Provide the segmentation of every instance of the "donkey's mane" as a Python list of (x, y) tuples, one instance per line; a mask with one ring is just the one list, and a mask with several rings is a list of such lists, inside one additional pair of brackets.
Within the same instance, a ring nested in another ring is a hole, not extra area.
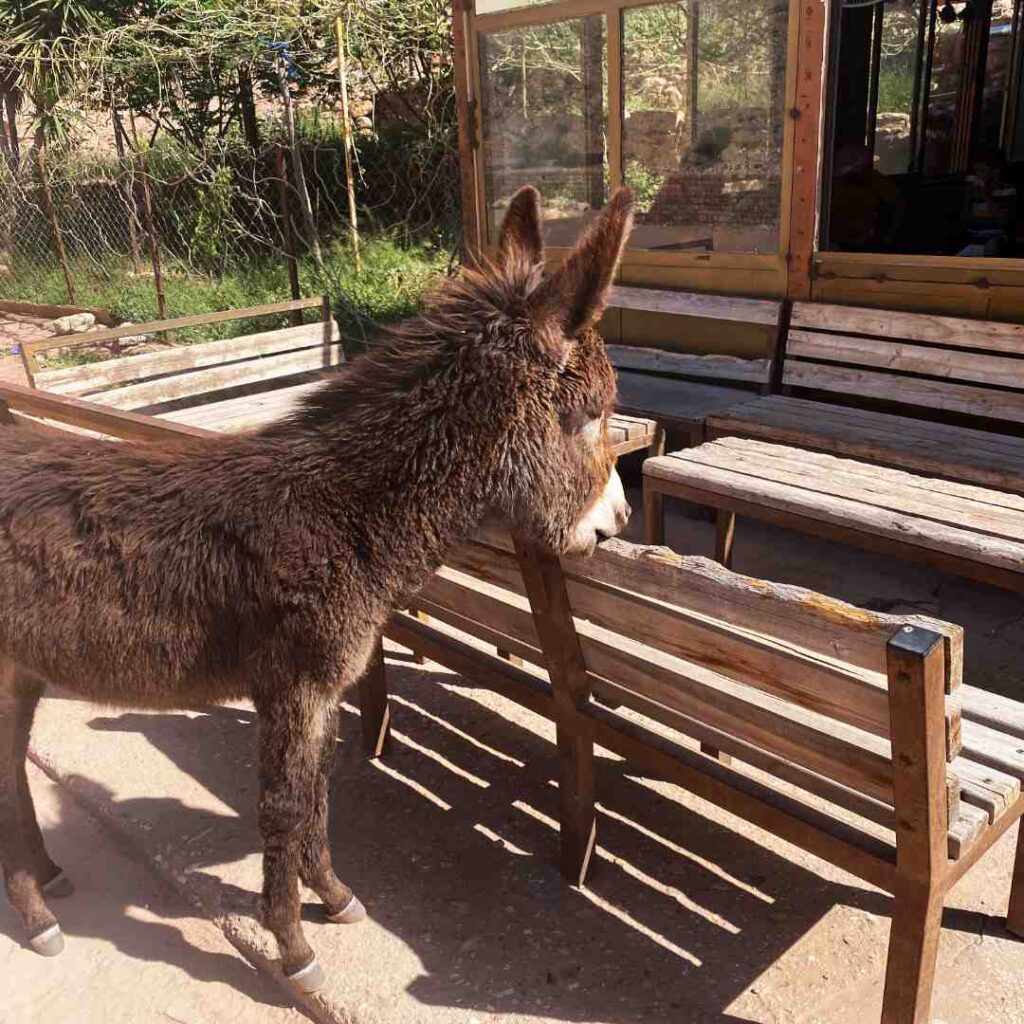
[(464, 346), (467, 340), (488, 341), (509, 351), (525, 343), (525, 332), (496, 330), (497, 326), (528, 316), (527, 300), (542, 279), (542, 267), (524, 258), (509, 259), (502, 265), (482, 257), (475, 267), (465, 268), (455, 277), (441, 279), (425, 300), (420, 311), (398, 324), (380, 326), (380, 338), (361, 356), (325, 376), (323, 385), (302, 397), (287, 417), (265, 429), (264, 435), (290, 430), (315, 428), (336, 420), (339, 412), (375, 408), (402, 395), (444, 367), (450, 367), (453, 344)]

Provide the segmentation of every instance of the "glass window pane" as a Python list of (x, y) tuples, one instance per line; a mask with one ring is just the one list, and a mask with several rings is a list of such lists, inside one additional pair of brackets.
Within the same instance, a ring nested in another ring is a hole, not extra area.
[(630, 243), (634, 247), (671, 251), (704, 250), (774, 253), (778, 251), (788, 9), (787, 0), (689, 0), (623, 11), (623, 179), (638, 192), (638, 220)]
[(515, 191), (524, 184), (534, 184), (544, 197), (544, 239), (551, 245), (572, 245), (584, 223), (605, 204), (607, 192), (607, 80), (605, 24), (601, 14), (551, 24), (519, 27), (505, 31), (479, 34), (487, 235), (490, 242), (495, 242), (505, 208)]
[(876, 106), (875, 137), (876, 170), (885, 175), (904, 174), (911, 166), (911, 128), (915, 71), (917, 66), (917, 44), (920, 16), (920, 0), (890, 3), (883, 6)]

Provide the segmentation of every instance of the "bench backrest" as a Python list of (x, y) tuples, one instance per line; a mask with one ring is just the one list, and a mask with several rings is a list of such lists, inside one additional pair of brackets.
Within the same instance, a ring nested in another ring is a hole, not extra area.
[[(921, 617), (897, 617), (866, 611), (796, 587), (778, 585), (737, 575), (708, 560), (614, 540), (605, 543), (591, 559), (562, 559), (561, 571), (592, 693), (604, 701), (629, 708), (821, 795), (882, 819), (892, 818), (893, 779), (887, 647), (906, 625), (919, 626), (942, 635), (944, 689), (952, 695), (962, 674), (962, 633), (958, 627)], [(415, 599), (417, 609), (535, 665), (547, 665), (559, 652), (545, 649), (521, 560), (508, 536), (492, 529), (455, 553)], [(941, 735), (947, 761), (959, 751), (959, 709), (953, 696), (930, 727)]]
[[(66, 338), (48, 338), (27, 344), (22, 352), (34, 387), (73, 397), (88, 397), (90, 401), (119, 409), (139, 409), (215, 393), (244, 385), (252, 385), (273, 379), (291, 377), (333, 366), (345, 360), (339, 333), (325, 300), (314, 298), (128, 326)], [(164, 350), (67, 367), (48, 369), (40, 365), (39, 357), (48, 351), (98, 345), (131, 335), (156, 334), (230, 320), (249, 319), (287, 311), (295, 313), (314, 306), (322, 315), (314, 322), (210, 342), (170, 347)]]
[(1024, 424), (1024, 326), (897, 311), (798, 302), (793, 304), (786, 342), (782, 382), (789, 387), (887, 403), (918, 416), (968, 416), (984, 419), (994, 427)]

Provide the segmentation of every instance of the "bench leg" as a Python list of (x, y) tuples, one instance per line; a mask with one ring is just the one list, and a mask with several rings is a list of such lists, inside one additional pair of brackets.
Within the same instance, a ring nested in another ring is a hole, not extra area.
[[(411, 607), (410, 607), (407, 612), (418, 621), (429, 625), (430, 618), (426, 613)], [(413, 651), (413, 660), (416, 665), (421, 665), (425, 664), (427, 659), (421, 654)]]
[(735, 529), (735, 514), (722, 509), (717, 509), (715, 513), (715, 559), (728, 569), (732, 567), (733, 548)]
[(907, 882), (897, 879), (887, 965), (881, 1024), (928, 1024), (941, 926), (943, 899), (941, 891), (921, 883)]
[(358, 685), (358, 693), (364, 751), (368, 757), (375, 758), (383, 754), (387, 746), (390, 718), (382, 641), (378, 641), (367, 669)]
[(664, 545), (664, 520), (663, 497), (662, 493), (656, 489), (655, 485), (645, 477), (643, 483), (644, 535), (644, 543), (654, 545)]
[(1024, 938), (1024, 818), (1018, 826), (1018, 834), (1016, 852), (1006, 924), (1007, 929), (1015, 935)]
[(559, 764), (559, 787), (561, 862), (563, 876), (573, 885), (583, 886), (596, 840), (596, 821), (594, 805), (593, 743), (589, 738), (571, 734), (560, 725), (557, 730), (557, 741)]

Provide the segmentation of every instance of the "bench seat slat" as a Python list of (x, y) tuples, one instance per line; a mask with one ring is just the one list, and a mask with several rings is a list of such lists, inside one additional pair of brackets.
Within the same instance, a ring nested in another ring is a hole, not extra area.
[(889, 370), (1013, 388), (1024, 386), (1024, 360), (1007, 355), (995, 355), (975, 350), (965, 351), (936, 348), (899, 341), (882, 340), (799, 330), (790, 330), (786, 351), (787, 358), (795, 357), (853, 366), (877, 367)]
[[(751, 474), (705, 464), (692, 456), (697, 449), (671, 457), (648, 459), (644, 466), (644, 474), (655, 475), (666, 485), (680, 484), (680, 495), (685, 497), (688, 486), (693, 493), (709, 490), (716, 495), (780, 511), (788, 516), (798, 515), (849, 530), (857, 530), (869, 536), (877, 536), (984, 565), (998, 567), (1017, 574), (1024, 563), (1024, 542), (1004, 536), (980, 535), (972, 530), (905, 512), (886, 509), (867, 502), (831, 494), (822, 494), (808, 488), (759, 478)], [(719, 444), (711, 441), (704, 448)], [(875, 467), (876, 474), (885, 471)]]
[[(323, 344), (324, 323), (315, 323), (282, 328), (216, 341), (170, 347), (164, 350), (114, 358), (78, 366), (39, 371), (35, 375), (36, 386), (57, 393), (80, 396), (126, 382), (138, 383), (162, 375), (191, 371)], [(332, 342), (340, 341), (340, 334), (336, 323), (332, 322)]]
[(1024, 355), (1024, 325), (974, 320), (936, 315), (840, 305), (797, 302), (792, 306), (791, 321), (792, 327), (926, 342)]
[(874, 370), (791, 361), (786, 359), (783, 382), (788, 385), (873, 399), (928, 410), (936, 410), (1017, 423), (1024, 423), (1024, 393), (997, 390), (980, 386), (899, 376)]
[(705, 418), (715, 413), (724, 413), (749, 398), (749, 392), (715, 384), (673, 379), (627, 370), (621, 370), (616, 373), (618, 388), (617, 409), (628, 414), (656, 419), (662, 426), (682, 429), (689, 432), (702, 431)]
[(341, 344), (319, 346), (221, 366), (216, 366), (115, 389), (92, 396), (91, 401), (110, 407), (125, 409), (138, 409), (248, 384), (315, 371), (341, 364), (345, 358)]

